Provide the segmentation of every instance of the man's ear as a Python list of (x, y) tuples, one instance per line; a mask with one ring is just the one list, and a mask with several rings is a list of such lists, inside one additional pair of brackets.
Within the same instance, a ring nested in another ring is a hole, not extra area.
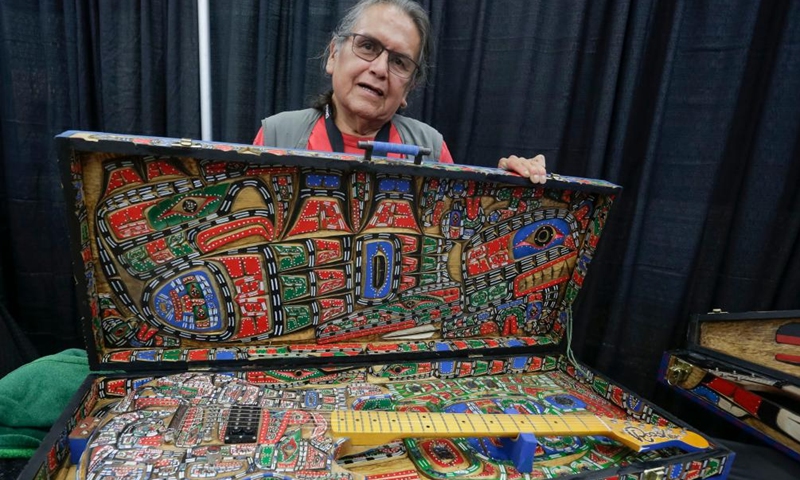
[(329, 47), (329, 54), (326, 63), (325, 69), (327, 74), (332, 75), (334, 70), (335, 57), (337, 53), (337, 44), (335, 40), (331, 40)]

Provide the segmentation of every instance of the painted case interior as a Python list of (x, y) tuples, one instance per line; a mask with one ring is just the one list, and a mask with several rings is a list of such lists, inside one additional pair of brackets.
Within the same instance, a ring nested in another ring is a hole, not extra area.
[[(618, 187), (607, 182), (555, 176), (544, 189), (496, 169), (388, 160), (215, 143), (68, 131), (60, 139), (83, 319), (93, 368), (128, 370), (124, 375), (99, 374), (89, 379), (40, 455), (23, 474), (88, 478), (357, 478), (410, 480), (416, 478), (644, 478), (656, 471), (671, 478), (724, 478), (730, 466), (729, 452), (713, 445), (692, 454), (674, 445), (639, 454), (607, 436), (539, 436), (525, 447), (533, 465), (519, 468), (520, 448), (493, 437), (413, 438), (346, 450), (331, 432), (332, 412), (344, 410), (362, 412), (525, 414), (587, 414), (673, 427), (678, 421), (563, 354), (571, 311)], [(87, 453), (78, 459), (75, 445), (84, 445)]]
[[(490, 182), (474, 167), (426, 165), (407, 175), (383, 171), (376, 162), (372, 172), (357, 168), (365, 162), (348, 162), (344, 156), (316, 154), (319, 161), (336, 162), (337, 168), (302, 167), (258, 162), (220, 162), (188, 156), (132, 155), (74, 151), (72, 163), (75, 208), (81, 218), (82, 250), (94, 339), (100, 364), (275, 359), (283, 355), (356, 355), (449, 348), (492, 349), (520, 346), (553, 346), (563, 338), (565, 313), (579, 291), (617, 187), (607, 184), (594, 193), (583, 183), (566, 180), (547, 189)], [(272, 151), (274, 160), (286, 155), (290, 152)]]

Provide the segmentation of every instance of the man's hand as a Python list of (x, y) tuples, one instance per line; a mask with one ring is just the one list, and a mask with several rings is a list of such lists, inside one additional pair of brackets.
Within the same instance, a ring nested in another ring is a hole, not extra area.
[(532, 158), (519, 157), (515, 155), (501, 158), (498, 163), (498, 168), (514, 172), (524, 177), (528, 178), (534, 183), (539, 183), (544, 184), (546, 181), (545, 156), (540, 154)]

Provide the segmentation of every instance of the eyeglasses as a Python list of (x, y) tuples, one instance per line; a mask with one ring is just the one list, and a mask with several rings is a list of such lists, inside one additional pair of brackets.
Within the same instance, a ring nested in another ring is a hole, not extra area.
[(388, 49), (378, 40), (366, 35), (352, 33), (343, 35), (344, 38), (353, 37), (352, 50), (355, 55), (364, 60), (371, 62), (380, 56), (384, 51), (388, 51), (388, 67), (389, 71), (398, 76), (404, 78), (411, 78), (420, 66), (407, 55), (398, 53)]

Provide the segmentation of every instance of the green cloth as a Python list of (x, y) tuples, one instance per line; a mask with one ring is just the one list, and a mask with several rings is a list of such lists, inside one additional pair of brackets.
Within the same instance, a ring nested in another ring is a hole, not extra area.
[(18, 368), (0, 379), (0, 458), (30, 458), (38, 447), (50, 428), (64, 411), (68, 403), (89, 373), (88, 359), (86, 351), (78, 349), (69, 349), (56, 354), (40, 358)]

